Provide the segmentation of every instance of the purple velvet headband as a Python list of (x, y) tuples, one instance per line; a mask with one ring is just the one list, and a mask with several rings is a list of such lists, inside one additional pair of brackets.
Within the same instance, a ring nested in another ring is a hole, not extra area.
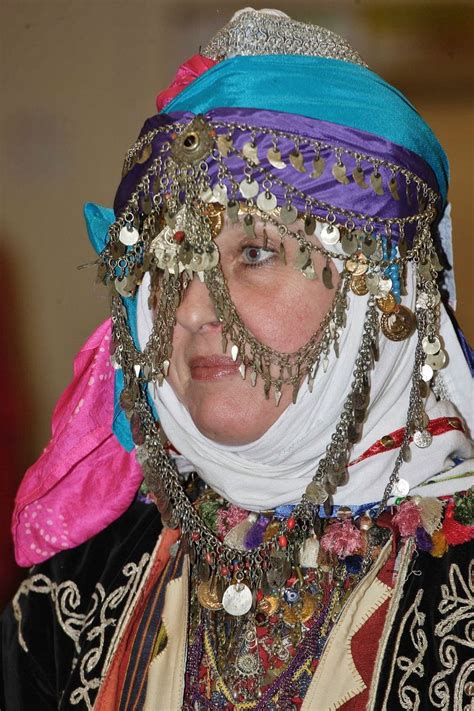
[[(387, 233), (387, 226), (394, 241), (399, 239), (398, 221), (403, 218), (405, 236), (410, 245), (416, 230), (418, 215), (423, 212), (428, 202), (440, 209), (436, 179), (432, 170), (421, 158), (409, 150), (363, 131), (315, 119), (271, 111), (240, 109), (216, 109), (208, 112), (204, 118), (212, 125), (216, 137), (230, 137), (234, 150), (223, 156), (215, 148), (205, 161), (211, 187), (219, 183), (225, 185), (228, 199), (243, 200), (237, 187), (245, 177), (246, 164), (239, 154), (249, 141), (255, 146), (257, 162), (250, 177), (257, 182), (261, 191), (267, 186), (276, 197), (278, 206), (284, 205), (288, 198), (287, 184), (292, 186), (291, 202), (301, 214), (310, 213), (324, 220), (333, 214), (337, 223), (349, 220), (362, 229), (368, 226)], [(182, 112), (168, 115), (160, 114), (147, 120), (137, 141), (127, 155), (123, 177), (115, 197), (114, 208), (117, 219), (127, 210), (127, 204), (156, 158), (161, 154), (163, 166), (167, 148), (172, 144), (177, 133), (176, 127), (189, 125), (195, 114)], [(165, 185), (158, 180), (150, 182), (149, 197), (157, 204), (155, 196)], [(274, 146), (282, 158), (280, 166), (269, 163), (268, 152)], [(268, 170), (274, 177), (269, 187)], [(224, 162), (228, 172), (221, 168)], [(383, 228), (378, 222), (383, 219)]]

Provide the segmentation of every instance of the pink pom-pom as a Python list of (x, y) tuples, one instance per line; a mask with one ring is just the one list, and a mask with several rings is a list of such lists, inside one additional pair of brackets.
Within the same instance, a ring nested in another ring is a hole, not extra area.
[(397, 514), (393, 518), (393, 522), (398, 526), (400, 533), (403, 537), (406, 537), (415, 535), (417, 528), (422, 525), (421, 518), (421, 507), (414, 501), (410, 500), (406, 500), (399, 505)]
[(344, 558), (355, 553), (360, 550), (363, 544), (362, 537), (360, 531), (354, 526), (350, 520), (344, 520), (346, 521), (336, 522), (330, 525), (322, 537), (320, 543), (323, 549), (338, 556), (340, 558)]

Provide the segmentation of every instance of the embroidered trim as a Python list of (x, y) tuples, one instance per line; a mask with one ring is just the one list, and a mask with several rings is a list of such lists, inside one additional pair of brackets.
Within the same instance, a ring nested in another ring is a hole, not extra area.
[[(72, 692), (69, 698), (70, 703), (74, 705), (84, 702), (88, 711), (92, 711), (93, 703), (91, 692), (96, 693), (103, 679), (104, 674), (111, 652), (114, 648), (114, 638), (119, 634), (122, 627), (122, 621), (127, 615), (129, 607), (135, 598), (137, 590), (150, 561), (150, 554), (144, 553), (138, 563), (127, 563), (121, 572), (128, 580), (125, 584), (113, 590), (103, 599), (98, 616), (98, 623), (87, 631), (87, 641), (95, 641), (94, 645), (80, 659), (79, 674), (81, 685)], [(101, 672), (99, 675), (99, 666), (104, 653), (104, 646), (107, 650), (105, 637), (110, 627), (115, 627), (115, 632), (108, 646), (108, 653), (101, 666)], [(118, 619), (116, 609), (120, 606), (124, 607)], [(89, 625), (93, 619), (89, 618)], [(87, 625), (83, 627), (84, 632)]]
[(81, 604), (81, 597), (77, 586), (73, 581), (68, 580), (58, 584), (54, 582), (44, 574), (37, 574), (22, 582), (12, 602), (14, 616), (18, 624), (18, 642), (25, 652), (29, 651), (28, 647), (22, 633), (22, 614), (20, 600), (21, 596), (27, 596), (31, 593), (46, 594), (50, 595), (54, 606), (58, 623), (66, 635), (73, 640), (77, 655), (80, 651), (79, 639), (82, 629), (89, 623), (105, 596), (105, 592), (102, 585), (98, 584), (92, 595), (90, 609), (87, 614), (77, 611)]
[(423, 660), (428, 646), (427, 637), (422, 628), (426, 615), (418, 609), (424, 594), (424, 588), (419, 588), (414, 601), (402, 619), (394, 647), (397, 651), (400, 646), (400, 641), (411, 618), (410, 629), (410, 636), (413, 646), (417, 653), (413, 661), (407, 656), (392, 657), (389, 680), (383, 703), (384, 710), (391, 689), (395, 665), (404, 672), (398, 686), (398, 696), (401, 708), (413, 711), (417, 711), (420, 707), (419, 691), (413, 686), (406, 684), (413, 673), (422, 678), (424, 671)]
[(383, 632), (380, 640), (370, 688), (367, 706), (367, 711), (376, 711), (374, 706), (385, 654), (386, 647), (394, 622), (402, 595), (409, 568), (415, 549), (415, 544), (410, 538), (406, 543), (401, 555), (400, 566), (385, 623)]
[[(470, 561), (465, 580), (458, 565), (452, 563), (449, 573), (449, 585), (441, 585), (442, 600), (437, 608), (442, 617), (436, 626), (434, 632), (436, 637), (440, 640), (438, 652), (443, 669), (434, 676), (429, 687), (429, 698), (435, 708), (446, 709), (451, 708), (460, 710), (469, 707), (472, 702), (472, 676), (470, 685), (467, 677), (474, 672), (474, 659), (469, 660), (460, 667), (456, 647), (458, 645), (473, 649), (474, 645), (474, 560)], [(454, 632), (454, 627), (465, 625), (459, 635)], [(447, 680), (453, 673), (457, 673), (456, 679), (451, 678), (449, 685)]]

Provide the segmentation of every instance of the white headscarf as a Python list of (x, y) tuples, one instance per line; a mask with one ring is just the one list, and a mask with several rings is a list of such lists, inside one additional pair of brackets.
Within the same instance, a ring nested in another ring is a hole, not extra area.
[[(199, 432), (190, 415), (166, 381), (160, 389), (150, 384), (150, 392), (166, 435), (182, 456), (178, 460), (178, 466), (192, 468), (216, 491), (229, 501), (246, 509), (256, 511), (298, 502), (312, 478), (334, 430), (353, 379), (353, 367), (360, 345), (368, 296), (351, 296), (347, 317), (347, 325), (340, 339), (340, 355), (338, 359), (332, 353), (326, 374), (320, 368), (311, 394), (306, 382), (302, 384), (296, 404), (289, 405), (274, 424), (257, 441), (241, 446), (222, 445), (208, 439)], [(378, 440), (405, 425), (417, 336), (404, 341), (395, 342), (380, 336), (380, 358), (371, 375), (371, 397), (361, 440), (353, 447), (351, 460), (355, 460)], [(471, 442), (461, 431), (452, 430), (433, 438), (431, 446), (424, 450), (411, 445), (412, 460), (401, 468), (401, 476), (409, 482), (411, 493), (416, 493), (422, 483), (449, 469), (449, 477), (438, 477), (438, 481), (422, 488), (423, 494), (440, 495), (474, 484), (474, 477), (457, 487), (451, 479), (473, 469), (473, 462), (465, 461), (453, 468), (453, 458), (470, 459), (473, 455)], [(441, 332), (449, 358), (449, 365), (441, 372), (448, 400), (439, 401), (430, 393), (426, 409), (429, 419), (457, 417), (462, 411), (472, 428), (472, 381), (467, 364), (448, 316), (442, 308)], [(398, 452), (395, 448), (369, 458), (349, 467), (350, 481), (338, 490), (334, 498), (335, 503), (356, 505), (381, 500)], [(149, 280), (145, 279), (139, 291), (137, 310), (137, 323), (140, 348), (144, 349), (152, 329), (152, 314), (148, 308)], [(408, 295), (403, 303), (412, 310), (415, 305), (415, 282), (413, 274), (409, 269)]]

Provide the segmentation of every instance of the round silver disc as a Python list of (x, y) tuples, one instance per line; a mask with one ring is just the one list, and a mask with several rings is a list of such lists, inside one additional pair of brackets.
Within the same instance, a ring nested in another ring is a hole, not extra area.
[(252, 603), (252, 594), (250, 588), (244, 583), (240, 582), (230, 585), (225, 591), (222, 600), (222, 605), (227, 613), (233, 616), (241, 616), (247, 613), (251, 609)]
[(261, 192), (257, 199), (257, 205), (259, 209), (265, 212), (270, 212), (276, 208), (277, 204), (277, 199), (275, 195), (270, 192)]
[(132, 246), (136, 244), (139, 238), (139, 232), (133, 227), (129, 228), (126, 224), (126, 226), (122, 227), (119, 234), (119, 239), (121, 243), (127, 246)]
[(442, 369), (445, 365), (447, 360), (446, 352), (444, 350), (440, 350), (440, 351), (434, 354), (428, 354), (426, 358), (426, 363), (434, 370), (438, 370)]
[(321, 231), (320, 238), (323, 243), (329, 246), (335, 245), (339, 242), (340, 236), (340, 231), (335, 225), (325, 224)]
[(429, 447), (432, 441), (432, 437), (431, 433), (427, 430), (417, 430), (413, 436), (413, 440), (416, 446), (420, 448), (424, 448)]
[(256, 197), (259, 191), (259, 185), (256, 180), (248, 181), (245, 179), (241, 181), (239, 187), (240, 191), (243, 196), (248, 199)]
[(440, 340), (436, 337), (430, 338), (429, 336), (425, 336), (422, 341), (422, 345), (423, 351), (427, 354), (436, 354), (440, 350), (441, 346)]
[(410, 490), (410, 486), (407, 480), (400, 478), (395, 485), (392, 492), (394, 496), (406, 496)]
[(433, 375), (433, 368), (428, 364), (424, 364), (421, 368), (421, 376), (423, 380), (423, 381), (428, 382), (432, 379)]

